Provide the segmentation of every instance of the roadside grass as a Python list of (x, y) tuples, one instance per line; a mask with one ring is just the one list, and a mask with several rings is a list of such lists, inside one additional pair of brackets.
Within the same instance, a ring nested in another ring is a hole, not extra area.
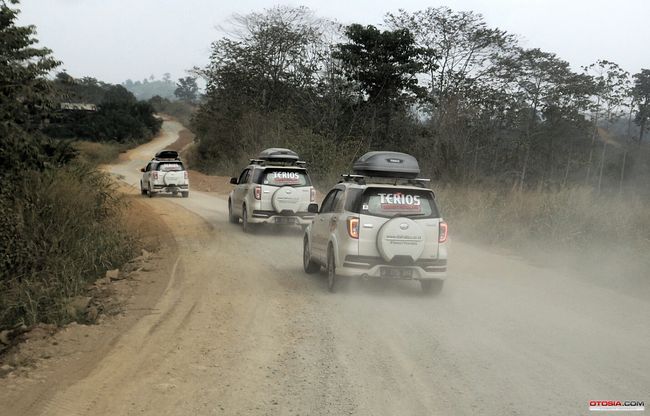
[(444, 217), (449, 222), (451, 236), (458, 235), (465, 241), (510, 248), (515, 253), (527, 255), (533, 253), (539, 258), (551, 256), (556, 262), (559, 257), (564, 257), (566, 264), (571, 264), (594, 276), (599, 274), (605, 278), (616, 280), (618, 276), (626, 275), (639, 281), (643, 281), (650, 264), (647, 254), (650, 249), (650, 212), (647, 201), (637, 193), (598, 195), (589, 187), (577, 186), (556, 191), (538, 190), (521, 191), (517, 190), (498, 190), (473, 186), (448, 186), (435, 190)]
[(645, 201), (636, 195), (610, 196), (599, 196), (589, 188), (579, 186), (556, 191), (534, 190), (530, 191), (482, 189), (469, 186), (447, 186), (436, 191), (445, 216), (457, 230), (459, 234), (488, 243), (497, 243), (515, 246), (523, 242), (538, 241), (542, 243), (552, 242), (562, 246), (589, 246), (594, 240), (623, 243), (647, 249), (650, 245), (650, 212)]
[(98, 171), (90, 164), (78, 160), (66, 166), (42, 172), (28, 172), (14, 183), (14, 189), (4, 190), (0, 202), (3, 214), (0, 221), (0, 328), (11, 327), (21, 323), (31, 325), (39, 322), (61, 324), (71, 320), (66, 308), (71, 299), (84, 293), (88, 284), (104, 274), (107, 269), (116, 268), (133, 257), (138, 247), (138, 241), (129, 234), (121, 219), (125, 204), (108, 175)]
[(106, 142), (77, 141), (73, 142), (73, 146), (78, 152), (78, 157), (85, 162), (94, 165), (100, 165), (110, 163), (118, 159), (120, 154), (132, 147), (127, 144), (123, 144)]

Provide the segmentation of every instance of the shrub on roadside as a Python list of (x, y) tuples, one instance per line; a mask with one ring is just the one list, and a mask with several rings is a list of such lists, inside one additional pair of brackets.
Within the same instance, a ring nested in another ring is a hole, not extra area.
[(118, 158), (120, 153), (130, 147), (129, 145), (121, 144), (113, 142), (100, 142), (78, 141), (73, 143), (73, 147), (78, 151), (78, 157), (83, 161), (95, 165), (107, 164), (114, 161)]
[(117, 195), (108, 176), (83, 163), (72, 163), (58, 169), (28, 172), (16, 180), (11, 188), (3, 188), (0, 197), (0, 208), (4, 214), (0, 218), (0, 327), (7, 327), (22, 322), (29, 325), (37, 322), (62, 323), (68, 319), (65, 307), (67, 301), (83, 292), (87, 284), (103, 274), (105, 270), (116, 267), (131, 258), (135, 250), (135, 241), (121, 225), (121, 210), (124, 203)]
[(576, 186), (557, 191), (537, 190), (528, 191), (491, 189), (468, 186), (447, 186), (437, 191), (443, 213), (453, 229), (466, 238), (489, 243), (496, 243), (516, 246), (527, 243), (552, 244), (562, 246), (586, 247), (596, 242), (601, 242), (616, 246), (628, 246), (643, 249), (650, 249), (650, 212), (645, 201), (637, 194), (609, 195), (597, 195), (591, 188)]
[(291, 115), (280, 112), (266, 114), (250, 111), (240, 115), (239, 119), (204, 125), (208, 130), (203, 132), (200, 139), (188, 155), (192, 167), (207, 174), (238, 175), (244, 166), (263, 149), (271, 147), (285, 147), (296, 151), (307, 164), (312, 177), (318, 187), (327, 188), (340, 179), (340, 174), (348, 172), (354, 159), (365, 152), (363, 141), (354, 139), (340, 140), (320, 135), (307, 128), (300, 126)]

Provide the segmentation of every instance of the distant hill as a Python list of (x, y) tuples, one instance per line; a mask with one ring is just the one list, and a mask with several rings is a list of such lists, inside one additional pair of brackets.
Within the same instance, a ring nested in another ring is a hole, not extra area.
[(177, 87), (176, 83), (170, 79), (168, 74), (165, 74), (162, 80), (157, 80), (152, 76), (141, 81), (132, 81), (130, 78), (121, 84), (129, 91), (134, 94), (138, 100), (147, 100), (155, 96), (159, 96), (171, 100), (176, 100), (174, 93)]

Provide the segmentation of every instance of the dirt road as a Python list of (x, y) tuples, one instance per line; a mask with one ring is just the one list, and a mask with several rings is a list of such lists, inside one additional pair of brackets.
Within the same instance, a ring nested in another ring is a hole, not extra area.
[[(588, 400), (650, 400), (650, 301), (593, 285), (549, 266), (533, 266), (520, 259), (497, 254), (452, 240), (450, 276), (442, 296), (433, 298), (422, 295), (418, 285), (411, 282), (353, 282), (343, 293), (328, 294), (324, 276), (305, 276), (301, 264), (301, 234), (298, 229), (280, 233), (264, 230), (253, 236), (242, 233), (240, 227), (228, 223), (226, 200), (215, 195), (192, 192), (189, 199), (157, 197), (147, 201), (154, 215), (161, 215), (173, 234), (178, 249), (159, 272), (170, 276), (152, 314), (145, 314), (99, 351), (85, 369), (64, 377), (50, 374), (44, 383), (53, 383), (47, 395), (30, 388), (19, 389), (15, 403), (0, 402), (0, 414), (89, 415), (494, 415), (588, 414)], [(165, 121), (162, 137), (129, 153), (128, 159), (110, 169), (137, 187), (140, 169), (154, 151), (174, 141), (181, 125)]]

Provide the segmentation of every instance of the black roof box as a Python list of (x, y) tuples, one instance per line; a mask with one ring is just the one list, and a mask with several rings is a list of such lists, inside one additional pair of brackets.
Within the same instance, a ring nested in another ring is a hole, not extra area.
[(154, 158), (158, 160), (164, 160), (169, 159), (176, 160), (180, 160), (180, 157), (178, 152), (173, 150), (163, 150), (156, 153)]
[(259, 153), (258, 159), (266, 161), (283, 162), (285, 163), (290, 162), (295, 162), (299, 160), (299, 157), (297, 153), (289, 149), (283, 148), (268, 148)]
[(356, 161), (353, 166), (353, 170), (355, 174), (373, 177), (390, 177), (412, 179), (416, 179), (420, 172), (419, 164), (416, 158), (405, 153), (388, 151), (373, 151), (365, 154)]

